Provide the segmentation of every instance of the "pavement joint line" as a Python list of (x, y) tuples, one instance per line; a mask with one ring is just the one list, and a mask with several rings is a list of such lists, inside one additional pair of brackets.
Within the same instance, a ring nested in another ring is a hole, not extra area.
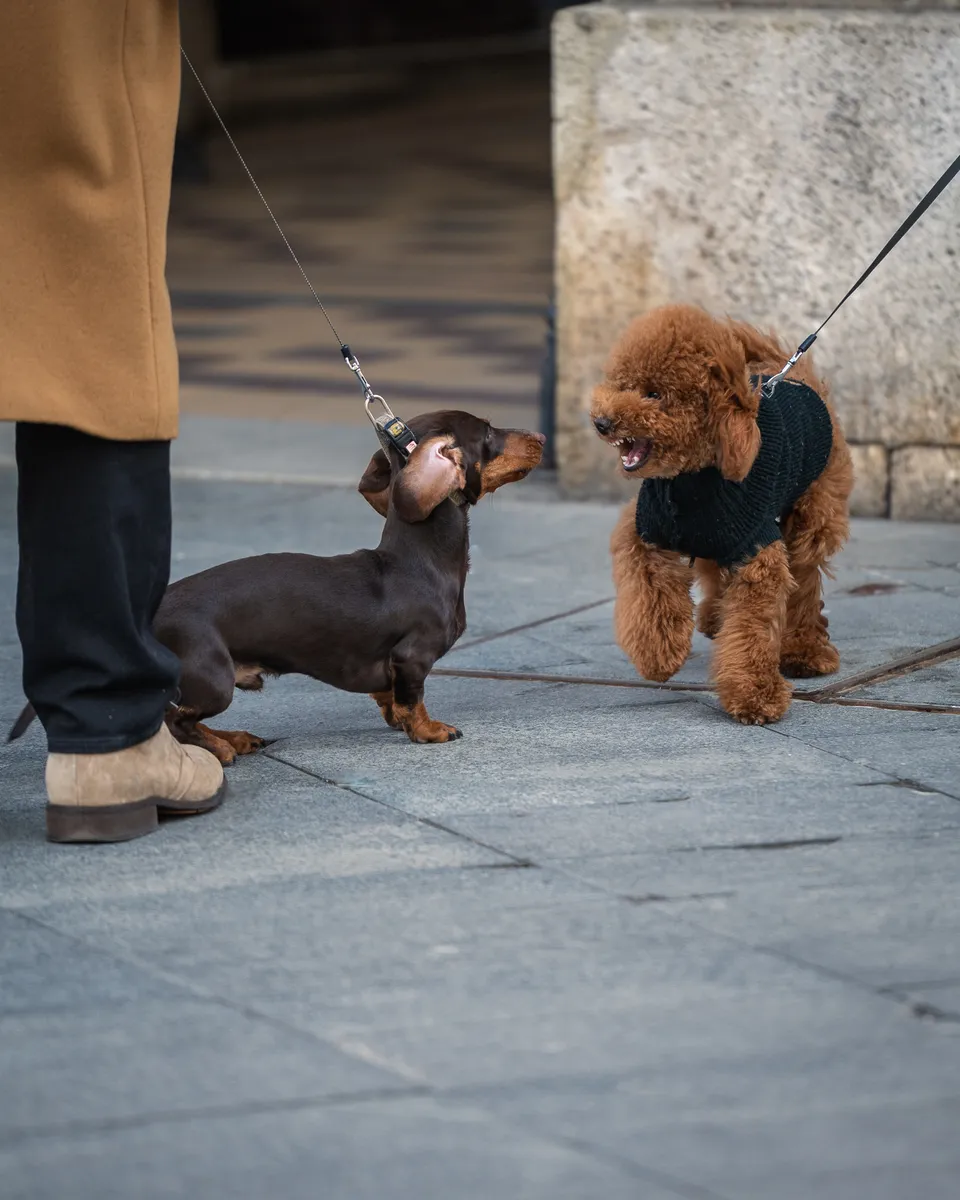
[(576, 615), (613, 602), (615, 598), (611, 596), (583, 604), (562, 612), (541, 618), (494, 633), (478, 637), (455, 645), (448, 653), (452, 653), (525, 631), (571, 616)]
[(516, 672), (461, 668), (448, 668), (436, 667), (430, 672), (431, 676), (440, 676), (483, 679), (502, 681), (535, 682), (629, 688), (647, 690), (686, 692), (713, 692), (713, 688), (709, 684), (668, 682), (658, 683), (641, 680), (623, 680), (595, 677), (545, 674), (533, 672)]
[[(906, 1009), (912, 1017), (929, 1017), (933, 1014), (916, 1012), (916, 1001), (911, 997), (904, 997), (888, 986), (880, 986), (845, 972), (817, 963), (785, 950), (762, 943), (757, 943), (691, 918), (688, 914), (689, 910), (682, 912), (661, 902), (653, 901), (651, 905), (666, 918), (710, 936), (716, 937), (749, 951), (782, 961), (823, 978), (893, 1002)], [(622, 893), (609, 892), (623, 899), (630, 899)]]
[(864, 685), (909, 673), (917, 669), (938, 664), (960, 655), (960, 636), (890, 660), (873, 668), (868, 668), (807, 694), (807, 698), (819, 701), (836, 696)]
[[(530, 672), (512, 672), (477, 669), (436, 667), (430, 675), (438, 676), (508, 681), (612, 687), (685, 693), (715, 694), (715, 688), (711, 684), (672, 682), (657, 683), (641, 680), (623, 680), (598, 677), (559, 675)], [(821, 692), (794, 691), (793, 699), (821, 704), (872, 708), (896, 711), (942, 713), (960, 716), (960, 705), (917, 704), (833, 695), (825, 695)], [(911, 670), (930, 664), (916, 664)], [(960, 654), (960, 647), (955, 653)]]
[[(167, 970), (133, 952), (121, 952), (116, 947), (104, 945), (60, 928), (56, 925), (42, 919), (36, 913), (0, 904), (0, 911), (11, 913), (82, 948), (91, 950), (125, 965), (134, 967), (149, 977), (177, 987), (193, 999), (226, 1009), (246, 1018), (285, 1032), (311, 1044), (334, 1049), (348, 1058), (370, 1065), (369, 1058), (329, 1037), (317, 1033), (313, 1030), (266, 1013), (249, 1004), (235, 1000), (198, 984), (189, 978)], [(420, 1079), (412, 1080), (395, 1067), (378, 1063), (378, 1068), (386, 1074), (392, 1074), (403, 1081), (403, 1086), (424, 1086)]]
[(326, 1096), (296, 1097), (271, 1101), (250, 1101), (234, 1105), (223, 1105), (177, 1110), (161, 1110), (129, 1116), (64, 1122), (53, 1124), (0, 1129), (0, 1145), (14, 1146), (27, 1139), (36, 1140), (51, 1137), (82, 1137), (90, 1134), (105, 1133), (154, 1125), (300, 1111), (318, 1108), (425, 1097), (433, 1094), (433, 1088), (425, 1084), (359, 1090), (355, 1092), (332, 1093)]
[[(518, 856), (507, 850), (481, 841), (432, 819), (420, 816), (389, 802), (370, 796), (350, 785), (341, 784), (266, 752), (268, 756), (311, 777), (408, 816), (422, 823), (495, 852), (514, 861), (517, 866), (539, 869), (573, 879), (590, 890), (637, 907), (636, 896), (613, 889), (609, 889), (596, 880), (583, 878), (576, 872), (554, 862), (542, 863), (531, 858)], [(718, 937), (755, 952), (782, 960), (831, 980), (889, 999), (900, 1005), (905, 1003), (901, 997), (849, 975), (762, 944), (753, 943), (682, 916), (671, 906), (678, 898), (666, 897), (662, 900), (650, 899), (646, 902), (668, 919), (675, 920), (710, 936)], [(876, 768), (868, 768), (891, 779), (896, 778)], [(778, 730), (767, 727), (785, 737), (793, 737)], [(840, 758), (845, 757), (829, 750), (825, 752)], [(942, 792), (949, 799), (956, 799)]]
[[(661, 900), (654, 898), (647, 899), (643, 907), (650, 907), (665, 919), (676, 922), (709, 937), (714, 937), (753, 953), (757, 953), (787, 963), (822, 978), (892, 1001), (898, 1005), (910, 1009), (913, 1001), (906, 1001), (888, 988), (883, 988), (837, 970), (803, 958), (781, 949), (761, 943), (756, 943), (690, 917), (688, 908), (680, 912), (675, 906), (676, 901), (687, 897), (667, 897)], [(595, 879), (587, 879), (571, 869), (555, 863), (548, 863), (547, 869), (592, 887), (603, 894), (638, 907), (636, 898), (628, 893), (606, 887)]]
[(547, 1134), (535, 1125), (511, 1118), (510, 1127), (521, 1129), (529, 1135), (534, 1135), (545, 1141), (569, 1149), (600, 1162), (615, 1166), (636, 1178), (645, 1180), (673, 1193), (682, 1200), (733, 1200), (717, 1192), (686, 1181), (642, 1164), (583, 1138), (564, 1134)]
[[(878, 785), (885, 783), (892, 786), (911, 788), (916, 786), (918, 781), (904, 778), (893, 772), (886, 771), (881, 768), (859, 762), (848, 755), (814, 740), (806, 740), (774, 724), (763, 727), (766, 731), (795, 742), (808, 748), (813, 748), (820, 752), (883, 776), (884, 780), (876, 781)], [(959, 801), (960, 797), (930, 784), (921, 784), (927, 794), (936, 794), (953, 801)], [(869, 786), (869, 784), (860, 784), (859, 786)]]
[[(589, 1153), (596, 1159), (617, 1165), (635, 1175), (674, 1193), (683, 1200), (729, 1200), (725, 1196), (711, 1189), (707, 1189), (646, 1166), (602, 1147), (598, 1147), (585, 1139), (566, 1135), (558, 1135), (554, 1140), (561, 1145)], [(519, 1122), (519, 1127), (524, 1128), (523, 1122)]]
[(300, 772), (313, 779), (349, 793), (387, 809), (392, 812), (399, 813), (421, 824), (448, 834), (482, 849), (490, 851), (510, 861), (506, 863), (474, 864), (472, 869), (502, 869), (508, 866), (516, 868), (539, 868), (540, 864), (525, 856), (519, 856), (446, 825), (432, 818), (411, 812), (401, 806), (363, 791), (357, 787), (319, 774), (268, 751), (263, 751), (264, 756)]

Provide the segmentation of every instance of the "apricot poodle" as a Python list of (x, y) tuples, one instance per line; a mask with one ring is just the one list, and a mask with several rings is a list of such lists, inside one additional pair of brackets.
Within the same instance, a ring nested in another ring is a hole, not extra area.
[(762, 724), (780, 719), (790, 706), (791, 688), (783, 676), (810, 677), (836, 672), (840, 657), (828, 637), (821, 596), (821, 571), (848, 537), (848, 499), (853, 479), (850, 454), (823, 380), (816, 374), (808, 353), (783, 380), (766, 389), (762, 384), (779, 370), (790, 355), (778, 341), (743, 323), (716, 319), (696, 307), (677, 305), (654, 310), (633, 321), (614, 348), (604, 380), (595, 390), (590, 414), (599, 435), (619, 450), (623, 475), (642, 480), (638, 501), (626, 506), (610, 541), (616, 590), (615, 629), (618, 642), (645, 678), (665, 682), (682, 666), (689, 653), (694, 626), (691, 586), (696, 577), (703, 593), (696, 628), (716, 641), (712, 668), (723, 709), (745, 724)]

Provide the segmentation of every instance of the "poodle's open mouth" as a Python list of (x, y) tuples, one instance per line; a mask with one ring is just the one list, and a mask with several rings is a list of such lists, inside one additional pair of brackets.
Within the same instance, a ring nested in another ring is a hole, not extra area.
[(620, 450), (622, 467), (625, 471), (630, 472), (637, 470), (645, 464), (649, 457), (652, 450), (652, 443), (646, 439), (640, 439), (620, 438), (613, 443)]

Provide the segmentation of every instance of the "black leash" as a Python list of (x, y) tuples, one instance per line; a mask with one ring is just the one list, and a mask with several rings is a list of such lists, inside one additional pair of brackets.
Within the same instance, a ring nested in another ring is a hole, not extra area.
[[(181, 54), (243, 168), (307, 285), (338, 345), (347, 367), (355, 374), (364, 397), (365, 410), (384, 449), (394, 449), (404, 464), (417, 444), (417, 438), (403, 421), (394, 414), (383, 397), (375, 392), (364, 376), (357, 358), (340, 336), (300, 260), (294, 250), (194, 66), (181, 45)], [(379, 416), (374, 415), (373, 406), (376, 402), (382, 410)]]
[(960, 172), (960, 156), (958, 156), (925, 195), (899, 227), (875, 258), (814, 332), (801, 342), (795, 353), (778, 373), (767, 380), (763, 385), (763, 389), (768, 392), (785, 376), (814, 343), (822, 330), (843, 305), (859, 288)]

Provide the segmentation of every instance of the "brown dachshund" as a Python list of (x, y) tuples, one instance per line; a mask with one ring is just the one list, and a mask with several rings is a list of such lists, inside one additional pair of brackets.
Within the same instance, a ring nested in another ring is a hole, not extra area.
[(468, 413), (451, 411), (422, 415), (408, 422), (419, 443), (404, 466), (396, 452), (377, 451), (362, 478), (358, 490), (386, 520), (378, 547), (327, 558), (294, 553), (268, 554), (225, 563), (172, 584), (165, 595), (154, 623), (155, 634), (182, 660), (179, 704), (167, 720), (180, 742), (202, 745), (225, 763), (263, 747), (264, 741), (248, 733), (212, 730), (200, 722), (228, 709), (235, 689), (260, 690), (265, 676), (301, 673), (346, 691), (371, 693), (387, 723), (416, 742), (445, 742), (461, 737), (459, 729), (429, 717), (423, 702), (424, 682), (436, 661), (451, 648), (465, 628), (464, 586), (468, 568), (468, 508), (503, 485), (522, 479), (540, 463), (543, 434), (498, 429)]
[(825, 386), (807, 354), (783, 381), (763, 387), (789, 357), (778, 341), (745, 324), (717, 320), (698, 308), (677, 305), (651, 311), (630, 324), (613, 351), (604, 382), (595, 389), (591, 413), (598, 434), (617, 448), (625, 477), (642, 480), (638, 501), (626, 507), (611, 540), (616, 588), (615, 630), (619, 643), (646, 679), (666, 681), (682, 666), (689, 653), (694, 624), (691, 586), (696, 576), (703, 593), (697, 628), (716, 641), (713, 668), (723, 709), (745, 724), (762, 724), (780, 719), (790, 706), (791, 689), (782, 674), (808, 678), (837, 671), (840, 656), (829, 640), (821, 599), (821, 570), (847, 539), (852, 470), (850, 454)]

